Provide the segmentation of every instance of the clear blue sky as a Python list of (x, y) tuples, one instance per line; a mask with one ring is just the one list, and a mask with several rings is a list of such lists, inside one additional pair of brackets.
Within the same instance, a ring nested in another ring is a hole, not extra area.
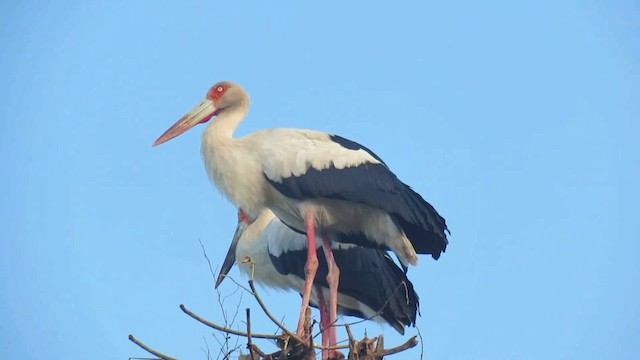
[[(447, 253), (436, 263), (426, 256), (410, 273), (423, 304), (418, 324), (424, 338), (425, 359), (636, 359), (640, 350), (640, 223), (638, 209), (640, 176), (640, 7), (637, 1), (446, 2), (361, 2), (191, 1), (183, 2), (129, 1), (79, 2), (57, 1), (5, 1), (0, 4), (0, 158), (3, 170), (0, 186), (0, 359), (121, 359), (147, 355), (126, 339), (130, 332), (159, 349), (184, 359), (204, 359), (205, 338), (213, 351), (217, 347), (210, 330), (183, 315), (177, 307), (181, 302), (213, 321), (223, 321), (198, 239), (204, 242), (214, 266), (220, 266), (235, 227), (235, 208), (208, 183), (199, 151), (202, 126), (156, 149), (150, 144), (203, 96), (212, 83), (224, 79), (240, 83), (252, 94), (252, 110), (239, 135), (266, 127), (297, 127), (324, 130), (356, 140), (376, 151), (400, 178), (424, 195), (446, 218), (453, 233)], [(299, 298), (293, 293), (263, 292), (274, 313), (293, 327)], [(254, 330), (271, 333), (275, 327), (258, 317), (256, 305), (245, 296), (242, 307), (254, 307)], [(369, 335), (385, 331), (389, 345), (405, 341), (388, 328), (368, 323)], [(230, 282), (221, 289), (226, 295), (234, 289)], [(404, 356), (417, 359), (418, 350)]]

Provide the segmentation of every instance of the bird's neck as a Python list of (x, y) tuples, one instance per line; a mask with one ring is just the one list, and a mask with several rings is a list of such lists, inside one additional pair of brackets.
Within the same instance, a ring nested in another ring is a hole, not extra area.
[(204, 132), (202, 142), (202, 152), (206, 169), (210, 178), (217, 188), (237, 206), (251, 213), (262, 207), (257, 198), (249, 196), (259, 191), (253, 187), (261, 185), (252, 180), (262, 178), (260, 167), (254, 164), (255, 160), (244, 138), (233, 138), (233, 133), (248, 111), (225, 111), (216, 117)]
[(242, 146), (238, 140), (233, 138), (234, 131), (247, 113), (241, 109), (227, 109), (216, 117), (213, 120), (207, 127), (203, 134), (202, 143), (202, 152), (209, 175), (216, 185), (220, 188), (228, 195), (227, 186), (227, 174), (235, 168), (237, 148)]
[(212, 120), (205, 131), (204, 136), (206, 138), (210, 138), (213, 140), (218, 140), (231, 139), (236, 129), (242, 120), (244, 119), (248, 112), (248, 107), (242, 106), (238, 106), (226, 109)]

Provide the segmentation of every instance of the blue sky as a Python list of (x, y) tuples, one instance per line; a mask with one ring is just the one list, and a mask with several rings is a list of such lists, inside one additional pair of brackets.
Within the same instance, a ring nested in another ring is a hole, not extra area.
[[(301, 127), (336, 133), (367, 145), (383, 158), (401, 179), (425, 196), (445, 216), (452, 231), (449, 249), (437, 263), (426, 257), (410, 272), (422, 304), (418, 325), (424, 339), (425, 359), (633, 359), (640, 351), (640, 223), (638, 215), (640, 87), (639, 4), (633, 1), (446, 2), (362, 2), (188, 1), (184, 2), (116, 1), (86, 3), (21, 1), (0, 3), (0, 157), (4, 170), (0, 183), (0, 358), (120, 359), (147, 355), (127, 340), (129, 332), (166, 353), (185, 359), (204, 359), (205, 338), (215, 356), (216, 344), (209, 330), (179, 312), (181, 302), (212, 321), (223, 322), (199, 240), (205, 244), (213, 266), (220, 266), (235, 227), (235, 208), (210, 185), (199, 154), (201, 126), (156, 149), (150, 144), (199, 100), (216, 80), (231, 80), (242, 84), (252, 96), (252, 108), (238, 135), (269, 127)], [(273, 312), (295, 328), (296, 294), (262, 291)], [(253, 307), (255, 331), (270, 332), (275, 328), (259, 315), (255, 304), (245, 296), (240, 307)], [(405, 341), (390, 329), (369, 323), (356, 334), (385, 332), (388, 345)], [(221, 288), (224, 295), (234, 291), (230, 282)], [(398, 358), (418, 358), (417, 350)]]

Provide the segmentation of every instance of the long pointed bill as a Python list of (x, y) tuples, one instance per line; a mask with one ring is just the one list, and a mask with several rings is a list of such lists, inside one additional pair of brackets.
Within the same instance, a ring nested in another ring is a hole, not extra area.
[(196, 125), (208, 121), (213, 116), (214, 116), (217, 110), (212, 100), (205, 98), (187, 114), (185, 115), (166, 131), (154, 142), (153, 146), (156, 146), (172, 139), (180, 135)]
[(239, 219), (238, 224), (229, 249), (222, 266), (219, 274), (216, 281), (215, 288), (219, 286), (235, 263), (236, 259), (236, 248), (240, 238), (245, 230), (249, 225), (244, 221)]

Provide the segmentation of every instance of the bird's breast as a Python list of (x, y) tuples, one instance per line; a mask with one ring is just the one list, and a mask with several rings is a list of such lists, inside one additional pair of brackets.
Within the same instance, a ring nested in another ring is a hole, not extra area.
[(235, 144), (231, 142), (220, 142), (208, 141), (205, 136), (202, 145), (202, 151), (205, 167), (210, 179), (216, 187), (220, 191), (235, 205), (249, 213), (256, 213), (264, 206), (266, 194), (265, 189), (268, 185), (262, 174), (261, 168), (255, 157), (240, 144)]

